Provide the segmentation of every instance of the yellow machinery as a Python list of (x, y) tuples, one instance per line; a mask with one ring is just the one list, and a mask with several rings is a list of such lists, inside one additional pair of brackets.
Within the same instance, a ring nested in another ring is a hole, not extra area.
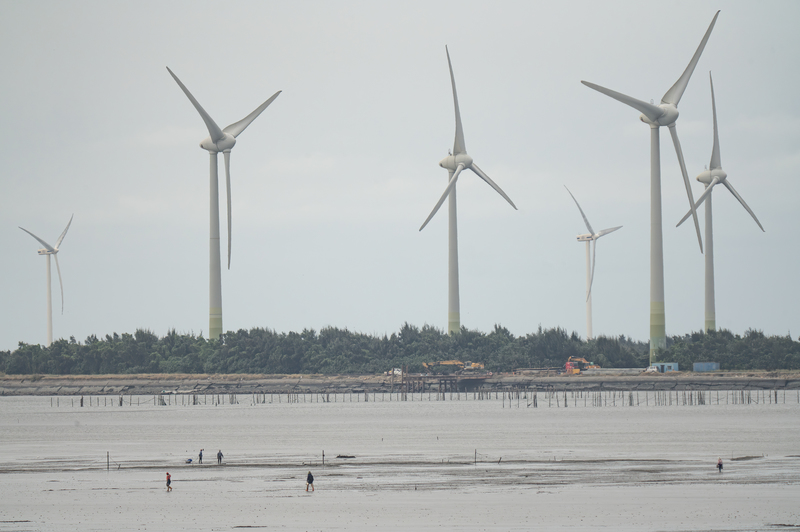
[(600, 369), (600, 366), (588, 361), (584, 358), (574, 357), (569, 357), (569, 358), (565, 366), (565, 373), (570, 374), (579, 374), (582, 370), (591, 369)]
[(449, 370), (454, 370), (453, 372), (471, 371), (484, 369), (484, 364), (477, 362), (464, 362), (457, 360), (447, 360), (445, 361), (439, 361), (427, 363), (423, 363), (423, 366), (427, 372), (433, 373), (446, 372)]

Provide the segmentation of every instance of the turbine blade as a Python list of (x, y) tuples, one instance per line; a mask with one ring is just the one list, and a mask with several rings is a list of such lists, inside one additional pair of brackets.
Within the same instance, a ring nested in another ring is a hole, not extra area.
[(677, 106), (685, 90), (702, 53), (712, 31), (720, 11), (717, 11), (712, 20), (712, 21), (694, 55), (683, 73), (673, 86), (665, 94), (662, 98), (662, 103), (671, 104)]
[(456, 169), (451, 178), (446, 189), (441, 197), (425, 221), (420, 228), (419, 231), (422, 231), (424, 228), (436, 213), (450, 193), (450, 192), (455, 186), (458, 177), (461, 172), (464, 168), (464, 164), (459, 164)]
[(56, 251), (58, 249), (66, 234), (69, 228), (74, 217), (74, 213), (71, 217), (69, 222), (65, 229), (59, 237), (54, 247), (55, 247)]
[(618, 226), (611, 228), (602, 230), (595, 235), (595, 239), (597, 239), (605, 235), (613, 232), (623, 227), (624, 226)]
[(224, 136), (223, 132), (210, 116), (193, 96), (188, 89), (171, 70), (167, 66), (167, 69), (171, 75), (189, 99), (203, 119), (209, 132), (209, 134), (213, 142), (217, 142), (223, 138)]
[(518, 210), (514, 203), (512, 201), (498, 185), (494, 182), (473, 162), (470, 166), (471, 170), (488, 184), (496, 191), (516, 210)]
[(587, 81), (580, 81), (584, 85), (619, 101), (639, 111), (646, 116), (654, 123), (664, 114), (664, 110), (657, 106), (606, 88)]
[(711, 76), (711, 72), (709, 72), (712, 102), (713, 126), (713, 131), (714, 135), (712, 153), (709, 169), (712, 170), (716, 168), (721, 168), (720, 151), (719, 146), (718, 131), (716, 110), (715, 103), (715, 98), (713, 84), (713, 80)]
[(230, 125), (224, 128), (224, 132), (236, 137), (248, 127), (278, 96), (283, 91), (278, 91), (251, 113), (241, 120)]
[(577, 206), (582, 216), (584, 221), (587, 228), (591, 234), (595, 234), (586, 216), (582, 210), (582, 209), (577, 201), (574, 196), (565, 185), (565, 188), (568, 192)]
[(762, 226), (753, 211), (749, 207), (744, 200), (736, 191), (732, 186), (727, 179), (721, 183), (736, 197), (736, 198), (753, 218), (758, 225), (762, 232), (766, 232)]
[(18, 225), (18, 227), (33, 237), (39, 242), (49, 251), (55, 251), (55, 249), (46, 242), (34, 234)]
[(56, 265), (58, 274), (60, 287), (61, 291), (61, 299), (62, 303), (61, 312), (63, 314), (64, 303), (64, 299), (63, 286), (59, 263), (57, 257), (57, 253), (53, 254), (55, 261)]
[(701, 253), (703, 252), (702, 241), (698, 220), (691, 187), (686, 169), (684, 160), (675, 124), (673, 123), (669, 128), (678, 159), (682, 174), (689, 202), (691, 211), (696, 229), (698, 241)]
[(231, 208), (231, 191), (230, 168), (230, 150), (226, 150), (223, 152), (225, 168), (226, 176), (227, 204), (228, 248), (228, 269), (230, 269), (231, 251), (231, 223), (232, 219)]
[[(714, 186), (720, 182), (719, 177), (714, 177), (709, 185), (705, 189), (694, 205), (696, 211), (699, 207), (707, 198), (710, 194)], [(691, 214), (692, 212), (690, 209), (679, 222), (675, 227), (679, 227)]]
[(587, 295), (586, 301), (588, 301), (591, 296), (591, 291), (593, 284), (593, 279), (595, 270), (596, 248), (596, 239), (592, 239), (592, 265), (590, 281), (589, 289)]
[(453, 71), (448, 49), (446, 45), (446, 51), (453, 93), (455, 112), (456, 128), (453, 155), (457, 155), (461, 153), (466, 153), (463, 130), (461, 119)]

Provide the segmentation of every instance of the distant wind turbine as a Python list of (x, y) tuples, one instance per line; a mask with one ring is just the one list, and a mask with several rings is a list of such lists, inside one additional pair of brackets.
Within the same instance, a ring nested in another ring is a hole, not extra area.
[(660, 105), (654, 105), (583, 80), (584, 85), (615, 99), (641, 112), (640, 120), (651, 127), (651, 215), (650, 256), (650, 357), (651, 363), (655, 362), (657, 350), (666, 348), (666, 335), (665, 320), (661, 194), (660, 148), (659, 129), (663, 125), (669, 128), (681, 170), (692, 216), (694, 220), (699, 247), (702, 253), (702, 241), (691, 188), (675, 124), (679, 115), (677, 107), (679, 103), (708, 40), (719, 14), (718, 10), (711, 22), (694, 55), (683, 73), (675, 83), (663, 96)]
[(73, 213), (66, 227), (57, 240), (55, 246), (52, 246), (42, 239), (26, 229), (19, 227), (38, 241), (44, 247), (38, 250), (38, 255), (45, 255), (47, 258), (47, 264), (46, 273), (47, 279), (46, 283), (47, 291), (47, 341), (46, 346), (49, 347), (52, 343), (52, 308), (51, 285), (51, 267), (50, 256), (54, 257), (57, 269), (61, 291), (61, 310), (63, 315), (64, 301), (63, 286), (57, 254), (60, 246), (71, 224), (74, 215)]
[[(595, 269), (596, 247), (596, 242), (600, 237), (613, 232), (621, 228), (623, 226), (618, 226), (600, 231), (595, 233), (581, 207), (575, 198), (566, 186), (565, 187), (578, 208), (582, 216), (589, 233), (578, 235), (576, 240), (586, 242), (586, 280), (587, 284), (586, 293), (587, 333), (587, 340), (593, 339), (592, 328), (592, 306), (591, 291)], [(592, 248), (590, 260), (590, 244)]]
[[(712, 153), (709, 168), (695, 178), (706, 186), (705, 190), (694, 205), (695, 211), (705, 200), (705, 236), (706, 246), (704, 259), (705, 265), (705, 331), (716, 330), (715, 311), (715, 291), (713, 245), (712, 196), (712, 190), (718, 184), (723, 184), (740, 203), (752, 217), (763, 232), (764, 230), (756, 216), (743, 199), (728, 181), (726, 172), (722, 169), (721, 164), (713, 80), (709, 71), (712, 101), (713, 131), (714, 135)], [(680, 220), (678, 227), (691, 215), (691, 211)]]
[(419, 230), (423, 229), (438, 211), (445, 199), (449, 197), (449, 234), (448, 277), (448, 333), (455, 333), (460, 331), (460, 310), (458, 260), (457, 229), (456, 184), (458, 177), (463, 170), (469, 168), (503, 197), (513, 208), (518, 209), (502, 189), (487, 176), (473, 161), (466, 151), (463, 131), (458, 102), (456, 88), (449, 52), (446, 46), (446, 51), (453, 93), (456, 126), (454, 146), (452, 152), (440, 162), (439, 166), (448, 170), (448, 186)]
[(231, 193), (230, 170), (230, 153), (236, 142), (236, 138), (277, 98), (281, 91), (277, 92), (246, 117), (222, 129), (213, 120), (174, 73), (167, 67), (169, 72), (199, 113), (209, 132), (209, 136), (200, 143), (200, 147), (210, 153), (210, 276), (209, 287), (210, 293), (209, 338), (216, 339), (223, 333), (222, 316), (219, 218), (219, 195), (217, 154), (223, 152), (226, 176), (228, 234), (228, 269), (230, 269), (231, 247)]

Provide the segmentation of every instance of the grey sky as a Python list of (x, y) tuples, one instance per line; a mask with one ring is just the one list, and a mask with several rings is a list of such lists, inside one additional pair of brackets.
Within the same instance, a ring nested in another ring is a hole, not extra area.
[[(585, 249), (574, 237), (586, 229), (563, 184), (571, 188), (595, 229), (623, 225), (623, 229), (599, 241), (594, 289), (594, 333), (649, 339), (649, 131), (633, 110), (580, 84), (582, 78), (656, 104), (681, 74), (717, 9), (723, 10), (679, 107), (678, 128), (695, 197), (703, 190), (694, 178), (710, 160), (712, 139), (709, 70), (714, 74), (723, 169), (767, 229), (763, 234), (743, 208), (721, 187), (714, 194), (717, 325), (741, 333), (751, 326), (770, 334), (800, 334), (797, 229), (800, 225), (800, 102), (796, 95), (800, 57), (800, 2), (781, 2), (279, 2), (4, 2), (0, 3), (0, 101), (3, 171), (0, 175), (0, 350), (45, 341), (45, 258), (37, 256), (38, 243), (16, 227), (22, 226), (53, 244), (74, 212), (75, 219), (59, 253), (66, 299), (62, 316), (54, 270), (54, 338), (151, 330), (205, 333), (208, 327), (208, 155), (197, 144), (208, 134), (201, 119), (164, 67), (170, 66), (221, 127), (241, 119), (277, 90), (284, 92), (240, 137), (232, 154), (233, 264), (223, 274), (224, 330), (266, 326), (281, 331), (337, 326), (367, 333), (396, 332), (404, 322), (447, 328), (447, 213), (443, 209), (420, 234), (417, 230), (447, 185), (447, 172), (436, 165), (453, 145), (454, 117), (444, 44), (450, 48), (469, 154), (520, 208), (517, 212), (472, 173), (464, 173), (458, 185), (462, 325), (488, 332), (497, 322), (518, 335), (557, 325), (585, 336)], [(691, 223), (673, 227), (688, 209), (680, 172), (667, 130), (661, 134), (667, 335), (684, 334), (703, 326), (703, 262)]]

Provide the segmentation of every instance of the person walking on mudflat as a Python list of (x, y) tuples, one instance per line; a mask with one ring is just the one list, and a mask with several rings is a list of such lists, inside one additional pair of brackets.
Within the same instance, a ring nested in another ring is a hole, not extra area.
[(311, 487), (311, 491), (313, 492), (314, 490), (313, 481), (314, 483), (314, 478), (311, 472), (309, 471), (307, 476), (307, 480), (306, 491), (307, 492), (309, 487)]
[(220, 449), (217, 454), (218, 465), (219, 463), (220, 465), (223, 457), (223, 454)]
[(166, 481), (167, 491), (170, 492), (172, 491), (171, 484), (171, 476), (168, 471), (166, 474)]
[(203, 454), (203, 449), (201, 449), (199, 453), (199, 463), (202, 464)]
[(718, 459), (717, 466), (717, 467), (720, 473), (722, 472), (723, 468), (723, 463), (721, 457)]

